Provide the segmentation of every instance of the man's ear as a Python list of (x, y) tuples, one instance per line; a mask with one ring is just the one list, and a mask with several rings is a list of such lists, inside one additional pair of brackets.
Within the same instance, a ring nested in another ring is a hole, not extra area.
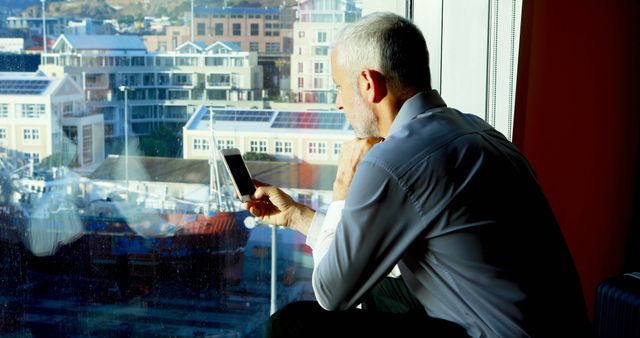
[(387, 90), (386, 81), (384, 75), (377, 71), (369, 69), (362, 69), (359, 75), (359, 87), (362, 92), (362, 96), (367, 99), (368, 102), (375, 103), (379, 103), (387, 94)]

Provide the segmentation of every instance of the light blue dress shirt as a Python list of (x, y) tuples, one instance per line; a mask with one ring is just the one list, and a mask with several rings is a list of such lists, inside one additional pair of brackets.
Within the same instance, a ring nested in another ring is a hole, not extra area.
[[(335, 228), (328, 227), (331, 236), (322, 236), (322, 218), (309, 229), (309, 241), (317, 260), (312, 279), (315, 294), (320, 305), (329, 310), (347, 309), (357, 305), (364, 294), (398, 265), (404, 280), (431, 316), (459, 323), (473, 337), (498, 337), (557, 336), (564, 333), (576, 333), (586, 325), (586, 312), (577, 273), (561, 232), (549, 205), (527, 160), (505, 137), (478, 117), (448, 108), (436, 91), (420, 92), (404, 104), (392, 125), (386, 140), (374, 146), (359, 165)], [(318, 246), (326, 248), (316, 253)]]

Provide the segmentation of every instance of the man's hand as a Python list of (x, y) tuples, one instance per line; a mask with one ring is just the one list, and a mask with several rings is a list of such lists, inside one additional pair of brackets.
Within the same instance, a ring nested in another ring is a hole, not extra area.
[(376, 138), (357, 138), (351, 141), (346, 142), (342, 145), (339, 160), (337, 174), (333, 186), (333, 200), (336, 201), (345, 199), (358, 165), (370, 149), (376, 144), (384, 140), (381, 136)]
[(244, 208), (248, 210), (254, 215), (258, 217), (264, 222), (269, 224), (290, 227), (306, 235), (312, 220), (316, 212), (307, 206), (296, 202), (288, 195), (276, 187), (270, 186), (261, 186), (256, 189), (251, 201), (243, 204)]

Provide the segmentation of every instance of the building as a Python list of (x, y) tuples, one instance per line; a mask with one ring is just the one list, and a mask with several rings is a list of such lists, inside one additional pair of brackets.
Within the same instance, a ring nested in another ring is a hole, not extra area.
[(292, 29), (294, 17), (293, 8), (245, 7), (194, 7), (194, 31), (188, 26), (168, 26), (164, 35), (147, 35), (143, 37), (148, 51), (171, 51), (187, 41), (197, 40), (202, 41), (206, 44), (212, 44), (218, 41), (231, 41), (239, 45), (241, 49), (269, 55), (289, 55), (292, 50)]
[(192, 116), (183, 129), (183, 156), (187, 159), (212, 159), (212, 134), (214, 133), (218, 149), (231, 148), (239, 148), (242, 153), (249, 152), (272, 155), (276, 160), (302, 163), (336, 165), (338, 160), (342, 143), (353, 138), (354, 134), (344, 114), (340, 111), (253, 109), (216, 108), (201, 106), (197, 113)]
[[(45, 55), (40, 70), (49, 75), (69, 74), (85, 93), (88, 109), (104, 116), (106, 138), (124, 136), (124, 122), (127, 109), (131, 133), (147, 135), (157, 123), (171, 123), (181, 126), (187, 121), (197, 105), (207, 101), (218, 106), (225, 106), (232, 102), (240, 105), (253, 106), (262, 104), (261, 90), (262, 76), (261, 67), (257, 65), (257, 53), (243, 51), (233, 43), (217, 42), (208, 46), (199, 42), (187, 42), (178, 47), (176, 51), (159, 53), (147, 51), (143, 42), (138, 36), (77, 35), (71, 36), (61, 35), (50, 52)], [(125, 110), (125, 94), (128, 104)]]
[(67, 25), (64, 29), (64, 34), (69, 35), (102, 35), (104, 34), (111, 35), (116, 33), (114, 26), (110, 23), (102, 20), (98, 20), (86, 18), (82, 19), (76, 19), (69, 21)]
[(81, 168), (93, 166), (104, 160), (104, 127), (101, 115), (88, 114), (85, 108), (82, 89), (68, 76), (48, 77), (34, 73), (0, 73), (0, 155), (9, 158), (17, 158), (36, 165), (50, 156), (51, 163), (61, 163), (70, 167)]
[(195, 7), (193, 13), (193, 32), (191, 26), (167, 26), (163, 34), (157, 35), (144, 35), (143, 39), (149, 51), (173, 51), (185, 42), (194, 40), (203, 42), (208, 45), (212, 44), (218, 41), (230, 41), (240, 46), (243, 51), (258, 52), (258, 64), (263, 67), (264, 77), (264, 82), (261, 86), (272, 96), (284, 96), (289, 90), (290, 81), (289, 76), (290, 58), (293, 48), (293, 35), (294, 7)]
[[(42, 36), (43, 31), (42, 27), (43, 19), (42, 17), (7, 17), (7, 28), (11, 30), (19, 30), (27, 32), (30, 35), (35, 35)], [(68, 17), (45, 17), (44, 19), (46, 26), (46, 33), (50, 36), (57, 36), (63, 33), (69, 22), (75, 19)]]
[[(99, 20), (88, 18), (84, 18), (80, 19), (71, 17), (45, 16), (44, 20), (46, 24), (46, 32), (48, 36), (58, 37), (61, 34), (85, 34), (89, 35), (104, 34), (114, 34), (114, 27), (109, 23), (103, 20)], [(36, 35), (41, 36), (43, 32), (42, 27), (43, 17), (7, 17), (7, 29), (24, 31), (32, 35)]]
[(360, 15), (360, 11), (355, 5), (355, 1), (331, 0), (324, 1), (312, 0), (298, 0), (298, 6), (297, 19), (294, 24), (293, 34), (294, 38), (293, 52), (291, 56), (291, 90), (296, 102), (321, 103), (330, 103), (335, 102), (335, 90), (331, 76), (330, 63), (330, 45), (338, 31), (347, 23), (355, 21)]

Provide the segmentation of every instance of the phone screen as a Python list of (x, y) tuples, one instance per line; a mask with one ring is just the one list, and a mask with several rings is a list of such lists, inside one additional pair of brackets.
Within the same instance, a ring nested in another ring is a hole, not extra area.
[(241, 155), (237, 155), (225, 155), (226, 162), (232, 175), (238, 189), (240, 195), (252, 195), (255, 191), (255, 187)]

